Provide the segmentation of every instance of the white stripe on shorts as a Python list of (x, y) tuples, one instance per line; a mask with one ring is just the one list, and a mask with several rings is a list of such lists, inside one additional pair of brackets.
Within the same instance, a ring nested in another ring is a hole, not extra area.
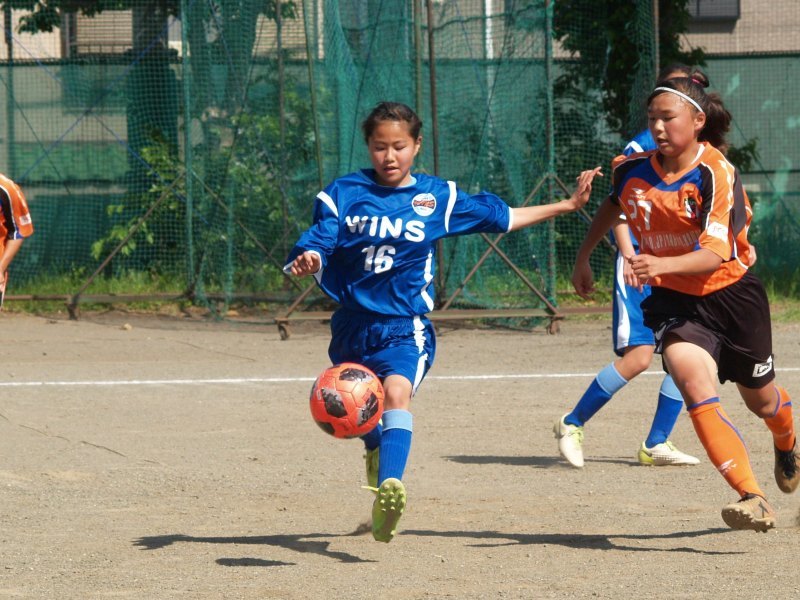
[(625, 301), (626, 295), (626, 287), (623, 274), (624, 258), (621, 253), (617, 253), (616, 275), (617, 283), (615, 291), (615, 299), (618, 310), (618, 319), (616, 333), (616, 351), (620, 351), (629, 346), (631, 328), (630, 319)]
[(414, 395), (423, 378), (425, 371), (425, 364), (428, 358), (427, 353), (422, 354), (425, 347), (426, 337), (424, 324), (419, 316), (414, 316), (414, 336), (420, 354), (413, 384), (412, 391), (412, 395)]

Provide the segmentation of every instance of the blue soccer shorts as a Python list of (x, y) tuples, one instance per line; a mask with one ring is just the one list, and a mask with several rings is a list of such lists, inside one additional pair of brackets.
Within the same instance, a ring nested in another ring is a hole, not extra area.
[(332, 363), (353, 362), (361, 364), (369, 368), (382, 380), (391, 375), (401, 375), (412, 383), (414, 394), (433, 363), (435, 354), (435, 333), (431, 321), (425, 316), (404, 317), (384, 316), (359, 312), (341, 308), (334, 313), (331, 320), (331, 340), (328, 353)]
[(637, 288), (626, 285), (623, 278), (624, 257), (618, 251), (615, 266), (612, 333), (614, 353), (618, 356), (623, 356), (625, 348), (630, 346), (647, 345), (656, 345), (652, 330), (644, 324), (641, 304), (651, 293), (650, 286), (643, 286), (641, 293)]

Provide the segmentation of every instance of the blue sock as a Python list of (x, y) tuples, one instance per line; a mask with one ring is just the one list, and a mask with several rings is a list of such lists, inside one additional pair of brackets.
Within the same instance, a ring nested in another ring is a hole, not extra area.
[(582, 426), (608, 402), (612, 396), (624, 386), (627, 382), (611, 363), (600, 371), (571, 412), (564, 419), (565, 423), (578, 426)]
[(658, 398), (658, 403), (649, 434), (645, 442), (645, 444), (649, 449), (658, 444), (666, 442), (670, 435), (679, 416), (684, 403), (681, 394), (670, 375), (666, 375), (662, 383)]
[(383, 430), (380, 442), (380, 455), (378, 481), (379, 485), (388, 478), (402, 479), (407, 460), (410, 450), (412, 434), (412, 416), (410, 412), (399, 409), (394, 409), (383, 412)]
[(382, 426), (380, 422), (371, 431), (361, 437), (367, 450), (373, 450), (379, 446), (381, 442), (382, 432)]

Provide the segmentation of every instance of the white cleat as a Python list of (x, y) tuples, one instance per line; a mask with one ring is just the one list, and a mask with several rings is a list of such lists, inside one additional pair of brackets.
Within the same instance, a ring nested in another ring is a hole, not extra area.
[(558, 442), (560, 454), (573, 466), (579, 468), (584, 466), (584, 461), (582, 448), (584, 433), (583, 427), (564, 423), (564, 418), (568, 415), (564, 414), (554, 425), (553, 431)]
[(651, 448), (646, 447), (643, 441), (638, 453), (638, 460), (640, 464), (650, 466), (670, 466), (695, 465), (700, 463), (699, 459), (678, 450), (672, 442), (668, 440), (665, 443), (658, 444)]

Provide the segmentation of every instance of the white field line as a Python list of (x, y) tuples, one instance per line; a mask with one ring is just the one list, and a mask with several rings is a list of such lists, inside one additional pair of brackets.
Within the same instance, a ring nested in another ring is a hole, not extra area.
[[(0, 382), (0, 388), (22, 387), (132, 386), (175, 385), (211, 385), (216, 384), (229, 385), (314, 382), (315, 377), (249, 377), (242, 378), (171, 379), (96, 380), (62, 381), (36, 381)], [(596, 372), (586, 373), (541, 373), (464, 375), (432, 376), (426, 377), (426, 381), (454, 381), (487, 380), (540, 379), (561, 379), (595, 377)], [(777, 368), (775, 372), (800, 372), (800, 367), (795, 368)], [(663, 371), (646, 371), (640, 375), (659, 376), (663, 375)]]

